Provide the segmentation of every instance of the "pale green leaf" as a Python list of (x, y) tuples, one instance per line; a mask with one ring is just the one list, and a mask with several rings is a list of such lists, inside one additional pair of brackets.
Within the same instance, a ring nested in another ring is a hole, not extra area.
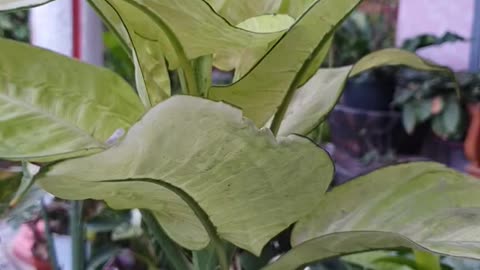
[(90, 198), (104, 200), (114, 208), (146, 208), (152, 210), (165, 230), (175, 241), (190, 249), (201, 249), (209, 243), (206, 230), (242, 248), (258, 254), (267, 241), (313, 209), (328, 186), (333, 173), (333, 166), (327, 154), (308, 140), (293, 135), (277, 142), (268, 129), (257, 130), (249, 120), (242, 118), (241, 111), (225, 104), (188, 96), (175, 96), (161, 103), (149, 111), (142, 120), (132, 127), (122, 142), (106, 151), (87, 157), (65, 161), (54, 166), (43, 174), (39, 182), (46, 190), (59, 197), (67, 199), (83, 199)]
[[(234, 81), (236, 81), (245, 75), (265, 54), (273, 45), (272, 42), (261, 47), (251, 48), (247, 48), (240, 50), (233, 49), (220, 51), (215, 54), (215, 58), (214, 65), (218, 68), (226, 71), (235, 70)], [(238, 27), (250, 31), (260, 33), (271, 33), (284, 31), (290, 27), (295, 21), (293, 18), (287, 15), (263, 15), (250, 18), (238, 24)], [(282, 33), (278, 33), (278, 37), (280, 37)]]
[(480, 259), (480, 198), (478, 194), (480, 190), (480, 182), (472, 177), (462, 174), (435, 163), (421, 162), (388, 167), (360, 177), (327, 193), (313, 212), (298, 222), (292, 233), (292, 244), (294, 248), (266, 269), (271, 270), (295, 269), (300, 266), (311, 262), (346, 254), (375, 249), (406, 247), (447, 255), (476, 258)]
[(219, 14), (232, 24), (236, 25), (241, 22), (250, 18), (270, 14), (285, 14), (295, 18), (300, 17), (305, 11), (315, 0), (260, 0), (250, 1), (228, 0), (206, 0), (216, 11)]
[(0, 0), (0, 11), (12, 10), (25, 8), (29, 8), (45, 4), (54, 0)]
[(135, 75), (137, 91), (145, 107), (149, 108), (168, 98), (171, 94), (170, 80), (164, 56), (157, 44), (154, 40), (150, 40), (140, 37), (130, 28), (124, 22), (109, 1), (101, 0), (89, 0), (90, 3), (103, 19), (103, 20), (122, 42), (123, 45), (132, 58), (135, 68)]
[(128, 84), (115, 74), (105, 69), (87, 65), (49, 51), (12, 41), (0, 39), (0, 110), (0, 157), (4, 159), (45, 162), (93, 153), (106, 149), (110, 143), (112, 135), (117, 136), (127, 129), (143, 115), (143, 107), (138, 98)]
[(324, 61), (326, 57), (327, 57), (332, 45), (333, 41), (333, 33), (331, 33), (322, 48), (317, 51), (311, 56), (312, 58), (310, 65), (307, 67), (305, 71), (300, 74), (301, 75), (298, 79), (298, 87), (300, 87), (304, 85), (311, 78), (315, 75)]
[(359, 60), (354, 66), (328, 69), (321, 69), (302, 87), (295, 91), (281, 124), (277, 134), (279, 136), (286, 136), (290, 134), (297, 134), (306, 135), (322, 122), (335, 105), (340, 97), (342, 93), (347, 79), (367, 70), (381, 66), (390, 65), (401, 65), (424, 71), (444, 72), (453, 77), (452, 72), (447, 68), (434, 65), (420, 58), (414, 54), (406, 51), (395, 49), (385, 49), (370, 54)]
[(405, 65), (411, 68), (419, 70), (428, 71), (432, 71), (447, 72), (453, 77), (452, 71), (446, 67), (443, 67), (424, 59), (419, 57), (415, 54), (404, 50), (391, 48), (393, 49), (384, 49), (370, 54), (362, 58), (359, 62), (355, 64), (351, 72), (350, 76), (354, 76), (367, 70), (377, 67), (387, 65), (393, 66), (398, 65)]
[(316, 0), (283, 0), (281, 6), (279, 10), (279, 13), (288, 14), (296, 18), (303, 14), (303, 12)]
[(242, 49), (267, 44), (277, 36), (277, 34), (266, 34), (254, 33), (232, 26), (220, 16), (203, 0), (180, 0), (176, 1), (160, 0), (149, 0), (135, 1), (131, 0), (119, 1), (107, 0), (120, 16), (132, 35), (155, 42), (158, 49), (163, 52), (169, 64), (169, 69), (176, 69), (184, 59), (192, 60), (200, 56), (212, 54), (221, 49), (229, 49), (233, 48)]
[(282, 14), (274, 15), (263, 15), (255, 17), (250, 18), (242, 22), (237, 25), (239, 28), (247, 30), (252, 32), (265, 33), (269, 33), (282, 31), (287, 29), (292, 26), (295, 21), (292, 17)]
[(287, 136), (291, 134), (297, 134), (306, 135), (322, 122), (326, 116), (333, 108), (339, 99), (349, 73), (352, 67), (342, 67), (344, 68), (321, 69), (303, 86), (297, 90), (287, 111), (276, 136)]
[(216, 11), (219, 14), (232, 24), (236, 25), (250, 18), (268, 14), (275, 14), (278, 10), (282, 1), (283, 0), (260, 0), (250, 1), (228, 0), (206, 0)]
[(241, 79), (232, 85), (212, 88), (209, 93), (209, 98), (224, 101), (242, 109), (246, 117), (253, 120), (257, 126), (263, 126), (282, 104), (286, 105), (296, 89), (304, 78), (303, 74), (312, 68), (312, 63), (318, 63), (316, 56), (330, 40), (330, 35), (335, 28), (358, 4), (361, 0), (317, 0), (296, 22), (282, 37), (252, 70)]

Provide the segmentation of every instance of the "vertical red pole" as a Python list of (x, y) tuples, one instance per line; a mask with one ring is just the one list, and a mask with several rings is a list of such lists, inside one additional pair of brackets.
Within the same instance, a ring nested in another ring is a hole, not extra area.
[(81, 4), (81, 0), (72, 0), (72, 19), (73, 23), (72, 30), (73, 39), (72, 43), (73, 49), (72, 55), (74, 58), (81, 59), (81, 39), (82, 33), (81, 24), (82, 16), (81, 11), (82, 7)]

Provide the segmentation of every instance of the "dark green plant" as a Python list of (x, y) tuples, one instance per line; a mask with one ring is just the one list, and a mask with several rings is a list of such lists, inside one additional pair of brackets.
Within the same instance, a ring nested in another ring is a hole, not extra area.
[(133, 85), (135, 84), (135, 75), (134, 66), (132, 61), (128, 54), (125, 50), (121, 43), (115, 35), (115, 34), (109, 31), (105, 31), (103, 35), (103, 39), (106, 51), (105, 54), (105, 66), (121, 76), (128, 82)]
[(29, 41), (28, 15), (28, 11), (22, 10), (24, 11), (17, 11), (10, 13), (4, 13), (0, 14), (0, 37), (3, 37), (20, 41), (27, 42)]
[[(0, 38), (0, 114), (2, 118), (0, 133), (0, 158), (38, 163), (42, 167), (34, 179), (44, 189), (61, 198), (71, 200), (98, 199), (117, 209), (143, 209), (145, 222), (164, 252), (173, 269), (189, 270), (229, 269), (233, 262), (232, 257), (244, 251), (259, 257), (275, 236), (286, 234), (293, 248), (264, 269), (294, 269), (322, 260), (372, 249), (407, 247), (460, 256), (479, 258), (480, 233), (474, 225), (480, 218), (480, 182), (434, 163), (411, 163), (381, 169), (327, 192), (334, 173), (334, 166), (328, 154), (305, 137), (323, 122), (337, 101), (348, 78), (381, 65), (408, 65), (421, 70), (450, 71), (429, 63), (408, 52), (394, 49), (379, 51), (366, 56), (354, 65), (340, 68), (318, 69), (327, 54), (334, 30), (361, 1), (357, 0), (266, 1), (168, 0), (89, 0), (121, 42), (134, 62), (136, 92), (118, 75), (107, 70), (78, 62), (45, 50)], [(212, 67), (235, 70), (234, 82), (227, 85), (212, 85)], [(39, 5), (47, 0), (11, 1), (0, 5), (0, 10), (19, 8), (21, 4)], [(170, 86), (170, 73), (178, 75), (182, 95), (175, 95)]]
[(456, 76), (457, 80), (437, 74), (431, 74), (405, 71), (402, 73), (402, 80), (398, 83), (397, 95), (393, 103), (393, 105), (402, 111), (402, 122), (405, 129), (408, 133), (414, 132), (415, 128), (424, 123), (428, 122), (432, 130), (436, 135), (444, 139), (460, 140), (464, 138), (468, 124), (468, 118), (467, 103), (479, 101), (480, 85), (480, 77), (478, 74), (466, 73), (458, 73)]

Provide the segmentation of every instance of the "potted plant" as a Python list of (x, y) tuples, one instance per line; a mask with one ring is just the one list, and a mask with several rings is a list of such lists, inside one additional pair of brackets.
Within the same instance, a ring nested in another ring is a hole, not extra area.
[[(330, 119), (334, 143), (341, 150), (346, 151), (347, 155), (358, 158), (375, 153), (385, 154), (394, 153), (400, 155), (413, 155), (418, 154), (425, 134), (424, 129), (419, 128), (413, 133), (406, 134), (401, 126), (401, 116), (395, 109), (394, 103), (398, 102), (395, 97), (397, 83), (416, 78), (409, 77), (410, 71), (398, 68), (382, 67), (360, 75), (348, 81), (340, 103), (333, 112)], [(383, 46), (389, 46), (393, 43), (386, 33), (392, 33), (394, 29), (386, 30), (372, 30), (376, 27), (382, 29), (389, 26), (384, 22), (391, 21), (386, 17), (380, 17), (375, 21), (361, 13), (354, 13), (337, 31), (334, 41), (333, 49), (338, 41), (337, 47), (343, 47), (350, 53), (344, 54), (338, 54), (335, 50), (333, 59), (340, 63), (347, 63), (364, 54)], [(401, 48), (413, 52), (419, 49), (444, 43), (465, 40), (454, 33), (447, 32), (442, 37), (429, 34), (423, 34), (404, 41)], [(373, 33), (383, 33), (382, 43), (375, 42), (378, 38)]]
[(402, 111), (402, 123), (405, 130), (408, 134), (414, 134), (417, 129), (422, 129), (428, 127), (428, 135), (422, 139), (423, 143), (421, 154), (427, 157), (457, 169), (463, 170), (465, 163), (465, 158), (463, 152), (463, 143), (468, 125), (467, 97), (471, 95), (472, 89), (474, 89), (475, 82), (473, 74), (457, 74), (457, 81), (447, 77), (436, 74), (430, 74), (414, 72), (408, 76), (405, 71), (403, 78), (404, 80), (399, 82), (398, 90), (398, 94), (393, 104)]
[[(334, 166), (328, 154), (305, 136), (322, 123), (337, 101), (347, 79), (376, 66), (391, 64), (413, 65), (424, 70), (449, 71), (424, 61), (411, 53), (395, 49), (376, 52), (363, 58), (353, 66), (333, 69), (317, 69), (328, 50), (328, 40), (337, 25), (359, 4), (359, 0), (318, 0), (311, 2), (290, 27), (273, 33), (246, 31), (234, 26), (239, 4), (247, 10), (247, 1), (213, 1), (221, 6), (214, 6), (205, 0), (108, 1), (92, 0), (91, 3), (123, 41), (139, 70), (136, 82), (136, 91), (116, 74), (101, 68), (81, 63), (46, 50), (0, 38), (0, 88), (2, 120), (0, 131), (0, 158), (35, 163), (42, 167), (32, 180), (56, 196), (69, 200), (98, 199), (117, 209), (140, 208), (153, 229), (155, 238), (165, 250), (165, 258), (175, 270), (231, 269), (241, 249), (260, 257), (264, 248), (281, 232), (291, 232), (289, 251), (267, 265), (258, 265), (253, 269), (284, 270), (297, 269), (321, 260), (366, 250), (401, 247), (415, 248), (443, 254), (480, 258), (476, 245), (480, 240), (478, 230), (471, 222), (480, 219), (478, 192), (480, 183), (438, 164), (425, 162), (404, 164), (381, 169), (327, 192), (334, 173)], [(230, 50), (230, 56), (240, 60), (257, 59), (245, 74), (231, 84), (219, 86), (211, 84), (212, 57), (225, 50)], [(182, 95), (173, 95), (165, 81), (169, 79), (169, 70), (180, 77)], [(25, 1), (11, 1), (0, 5), (0, 10), (21, 8)], [(300, 1), (286, 1), (280, 6), (287, 9)], [(277, 15), (258, 18), (254, 20), (277, 21)], [(31, 0), (30, 5), (42, 4), (48, 0)]]

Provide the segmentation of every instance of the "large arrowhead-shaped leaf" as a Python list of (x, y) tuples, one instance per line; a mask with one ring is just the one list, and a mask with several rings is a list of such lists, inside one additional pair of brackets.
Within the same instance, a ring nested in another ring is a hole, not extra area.
[(286, 112), (277, 134), (279, 136), (287, 136), (291, 134), (298, 134), (305, 135), (309, 133), (323, 121), (327, 115), (334, 107), (342, 93), (347, 79), (367, 70), (381, 66), (392, 65), (401, 65), (420, 70), (428, 71), (443, 72), (447, 73), (453, 77), (453, 73), (447, 68), (439, 66), (424, 60), (412, 53), (397, 49), (385, 49), (370, 54), (358, 61), (355, 65), (347, 67), (327, 69), (321, 69), (303, 86), (295, 92)]
[(468, 257), (480, 259), (480, 195), (480, 182), (476, 179), (456, 172), (438, 164), (424, 162), (388, 167), (368, 174), (335, 189), (324, 197), (311, 214), (297, 223), (292, 234), (293, 249), (266, 269), (271, 270), (295, 269), (300, 266), (314, 261), (346, 254), (375, 249), (407, 247), (456, 256)]
[(50, 161), (96, 152), (108, 148), (106, 142), (117, 129), (127, 129), (143, 115), (143, 107), (134, 92), (125, 81), (110, 71), (75, 61), (48, 51), (12, 41), (0, 39), (0, 158), (13, 160)]
[(45, 4), (54, 0), (0, 0), (0, 11), (11, 10), (13, 10), (23, 8), (29, 8)]
[(123, 141), (108, 150), (92, 156), (62, 162), (43, 173), (39, 183), (48, 191), (65, 199), (83, 199), (87, 198), (104, 199), (114, 208), (148, 208), (154, 212), (160, 223), (174, 240), (191, 249), (199, 249), (206, 246), (208, 242), (206, 230), (258, 255), (267, 241), (311, 210), (317, 203), (328, 186), (333, 173), (333, 166), (327, 154), (308, 140), (293, 136), (276, 141), (268, 129), (259, 130), (248, 120), (242, 118), (241, 111), (225, 104), (188, 96), (176, 96), (152, 108), (141, 121), (132, 127)]
[(288, 104), (292, 95), (305, 79), (304, 74), (311, 71), (312, 63), (318, 64), (319, 60), (318, 55), (325, 55), (325, 45), (329, 45), (330, 37), (336, 26), (356, 7), (360, 0), (317, 0), (308, 9), (262, 59), (250, 72), (234, 84), (229, 86), (212, 88), (209, 93), (209, 98), (224, 101), (241, 108), (246, 116), (254, 121), (257, 126), (263, 126), (282, 104)]

